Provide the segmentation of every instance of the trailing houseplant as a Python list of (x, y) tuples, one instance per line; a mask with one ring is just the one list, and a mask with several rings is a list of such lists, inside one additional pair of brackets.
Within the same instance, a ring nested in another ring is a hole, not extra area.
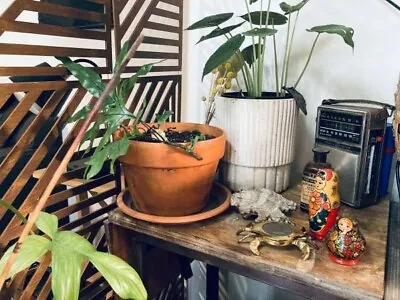
[[(93, 125), (86, 133), (80, 144), (88, 142), (87, 153), (91, 150), (96, 138), (100, 136), (100, 140), (92, 155), (88, 158), (85, 177), (89, 179), (98, 174), (107, 160), (111, 160), (111, 173), (115, 162), (118, 158), (122, 164), (129, 190), (134, 199), (137, 209), (145, 213), (157, 215), (172, 216), (180, 216), (194, 213), (199, 211), (205, 206), (208, 194), (212, 186), (219, 159), (223, 156), (225, 144), (225, 137), (222, 131), (216, 127), (199, 124), (185, 123), (166, 123), (172, 113), (167, 111), (157, 115), (157, 122), (153, 124), (147, 124), (141, 120), (146, 104), (135, 115), (126, 108), (126, 98), (135, 85), (139, 76), (144, 76), (150, 72), (153, 64), (148, 64), (141, 67), (136, 74), (129, 78), (123, 79), (108, 97), (101, 108), (97, 118)], [(104, 84), (100, 76), (91, 69), (73, 62), (70, 58), (57, 57), (64, 65), (79, 81), (84, 88), (96, 98), (104, 91)], [(83, 108), (72, 116), (71, 122), (86, 118), (91, 110), (91, 104)], [(129, 49), (129, 44), (125, 43), (116, 61), (114, 71), (118, 70), (121, 62)]]
[[(226, 38), (225, 42), (217, 48), (207, 61), (204, 67), (202, 77), (212, 73), (212, 82), (209, 97), (204, 99), (208, 104), (206, 123), (213, 121), (226, 132), (229, 145), (224, 156), (221, 173), (224, 181), (232, 190), (267, 187), (279, 192), (287, 188), (289, 179), (290, 165), (293, 160), (296, 124), (299, 108), (306, 114), (306, 101), (296, 89), (310, 62), (315, 48), (323, 33), (340, 35), (348, 46), (354, 47), (353, 37), (354, 29), (343, 25), (331, 24), (312, 27), (306, 31), (316, 34), (308, 56), (305, 60), (304, 67), (293, 84), (289, 84), (288, 79), (291, 71), (292, 52), (296, 27), (300, 12), (310, 0), (304, 0), (295, 5), (290, 5), (285, 2), (280, 3), (282, 14), (270, 10), (271, 0), (243, 0), (247, 13), (240, 16), (241, 21), (234, 25), (223, 27), (223, 23), (233, 18), (234, 13), (224, 13), (206, 17), (189, 26), (187, 30), (212, 28), (212, 31), (202, 37), (199, 42), (222, 36)], [(273, 90), (264, 88), (264, 77), (267, 60), (272, 60), (274, 81)], [(278, 47), (276, 36), (283, 27), (287, 27), (284, 47)], [(225, 93), (231, 89), (233, 79), (236, 79), (239, 91), (235, 93)], [(234, 33), (244, 26), (248, 27), (239, 33)], [(281, 55), (283, 62), (279, 66), (278, 59)], [(245, 40), (250, 40), (250, 45), (246, 46)], [(242, 82), (238, 79), (237, 74), (241, 76)]]
[[(57, 300), (79, 300), (79, 294), (82, 271), (82, 267), (88, 263), (92, 263), (107, 281), (117, 295), (123, 299), (147, 299), (147, 293), (139, 276), (133, 268), (121, 259), (111, 254), (97, 251), (94, 246), (83, 237), (71, 231), (66, 231), (58, 230), (58, 220), (56, 216), (43, 212), (41, 212), (35, 223), (36, 227), (44, 234), (39, 235), (31, 232), (18, 250), (18, 254), (10, 272), (7, 278), (11, 278), (18, 273), (31, 266), (33, 263), (42, 261), (47, 253), (51, 253), (51, 282), (53, 297)], [(0, 259), (0, 274), (2, 273), (8, 259), (15, 248), (15, 244), (7, 249)], [(21, 220), (24, 224), (28, 221), (14, 208), (6, 202), (0, 200), (0, 205), (12, 210)]]

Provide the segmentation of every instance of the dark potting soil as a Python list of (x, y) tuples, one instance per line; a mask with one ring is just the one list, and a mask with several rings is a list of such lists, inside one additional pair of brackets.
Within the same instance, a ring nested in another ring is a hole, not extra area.
[[(190, 131), (181, 131), (183, 132), (176, 131), (176, 128), (171, 127), (164, 131), (167, 138), (169, 142), (176, 143), (186, 143), (190, 142), (198, 136), (202, 137), (203, 138), (198, 140), (207, 140), (215, 138), (215, 136), (205, 134), (204, 136), (200, 131), (196, 130)], [(134, 138), (134, 140), (141, 141), (157, 143), (160, 143), (161, 141), (153, 138), (152, 135), (156, 135), (153, 130), (148, 130), (142, 135)]]

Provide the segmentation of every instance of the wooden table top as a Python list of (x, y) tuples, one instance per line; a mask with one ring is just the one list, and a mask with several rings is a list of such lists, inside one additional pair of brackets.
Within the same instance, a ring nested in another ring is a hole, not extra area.
[[(324, 242), (316, 242), (319, 248), (315, 250), (308, 261), (301, 261), (299, 250), (294, 247), (282, 248), (270, 246), (261, 247), (260, 256), (253, 255), (246, 244), (237, 244), (236, 233), (238, 227), (249, 223), (231, 209), (220, 216), (201, 222), (184, 225), (158, 225), (136, 220), (123, 214), (118, 209), (110, 214), (109, 222), (129, 229), (142, 236), (144, 241), (177, 253), (212, 264), (275, 286), (294, 291), (308, 297), (319, 299), (328, 297), (350, 299), (382, 299), (384, 294), (385, 263), (388, 228), (389, 198), (383, 198), (377, 205), (361, 209), (353, 209), (345, 205), (341, 205), (341, 214), (356, 218), (367, 242), (367, 250), (358, 265), (351, 267), (342, 266), (332, 262), (327, 256), (328, 252)], [(296, 225), (308, 227), (308, 218), (307, 214), (297, 209), (290, 218)], [(300, 195), (298, 186), (285, 192), (284, 196), (299, 203)]]

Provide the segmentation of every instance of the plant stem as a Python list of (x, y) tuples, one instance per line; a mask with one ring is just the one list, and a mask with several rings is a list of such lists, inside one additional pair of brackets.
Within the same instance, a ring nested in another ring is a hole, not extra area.
[(303, 69), (299, 77), (294, 86), (294, 88), (296, 88), (303, 76), (308, 66), (310, 61), (315, 48), (317, 42), (320, 35), (320, 33), (318, 33), (315, 39), (310, 52), (309, 56)]
[[(251, 68), (253, 75), (253, 80), (251, 80), (250, 84), (254, 85), (253, 86), (252, 88), (253, 92), (257, 93), (257, 89), (256, 74), (255, 70), (256, 54), (255, 40), (254, 36), (252, 36), (252, 40), (253, 58), (253, 63), (251, 67)], [(253, 25), (251, 16), (249, 4), (247, 1), (248, 0), (244, 0), (246, 5), (247, 12), (249, 19), (250, 24), (250, 28), (253, 29)]]
[[(284, 59), (282, 67), (281, 82), (280, 82), (281, 84), (282, 85), (284, 82), (286, 66), (288, 52), (289, 40), (290, 34), (291, 14), (289, 14), (288, 23), (288, 27), (286, 40), (284, 56)], [(282, 86), (281, 86), (280, 87), (280, 93), (282, 93)]]
[(37, 202), (37, 204), (33, 211), (29, 214), (28, 222), (24, 228), (15, 246), (14, 250), (9, 257), (0, 277), (0, 290), (2, 289), (5, 282), (24, 241), (30, 232), (41, 211), (45, 206), (54, 188), (57, 184), (61, 176), (65, 171), (69, 162), (74, 154), (84, 136), (85, 133), (105, 101), (113, 90), (118, 84), (120, 80), (120, 76), (126, 67), (129, 61), (136, 51), (144, 39), (144, 35), (140, 35), (131, 47), (122, 62), (119, 70), (115, 73), (96, 103), (84, 122), (73, 142), (57, 168), (55, 172), (43, 193)]
[[(262, 92), (261, 90), (262, 82), (262, 61), (261, 56), (262, 44), (262, 40), (260, 35), (258, 38), (258, 45), (257, 50), (258, 54), (257, 65), (257, 89), (256, 93), (258, 97), (260, 97)], [(264, 1), (260, 0), (260, 18), (259, 27), (262, 28), (262, 16), (263, 6), (263, 2)], [(254, 63), (256, 63), (255, 60)]]
[(296, 15), (294, 23), (290, 40), (289, 46), (289, 50), (286, 64), (285, 79), (283, 85), (283, 86), (287, 86), (287, 82), (289, 70), (290, 61), (292, 46), (293, 41), (294, 37), (294, 35), (296, 28), (298, 18), (299, 14), (299, 9), (296, 14)]
[[(279, 84), (279, 76), (278, 61), (277, 54), (276, 39), (275, 35), (273, 35), (273, 39), (274, 53), (274, 57), (275, 75), (275, 84), (276, 96), (279, 96), (280, 89)], [(274, 25), (272, 25), (273, 30), (274, 29)]]

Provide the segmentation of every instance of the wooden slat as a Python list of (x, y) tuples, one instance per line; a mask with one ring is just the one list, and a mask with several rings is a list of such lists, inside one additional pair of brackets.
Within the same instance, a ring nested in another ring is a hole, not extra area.
[(51, 261), (51, 256), (49, 252), (45, 257), (45, 258), (40, 264), (38, 268), (33, 275), (29, 282), (29, 283), (24, 290), (23, 294), (21, 296), (21, 300), (26, 299), (31, 299), (32, 296), (40, 281), (43, 277), (49, 266)]
[(182, 8), (183, 6), (183, 1), (181, 0), (161, 0), (161, 2), (162, 2), (173, 5), (174, 6), (178, 6), (176, 7)]
[(108, 54), (106, 50), (92, 49), (72, 48), (64, 47), (44, 46), (34, 45), (14, 44), (0, 43), (0, 54), (9, 55), (26, 55), (49, 56), (61, 56), (84, 57), (104, 57)]
[[(13, 1), (8, 7), (0, 16), (1, 19), (8, 20), (13, 20), (17, 18), (23, 10), (23, 9), (21, 6), (22, 1)], [(4, 32), (0, 26), (0, 38)]]
[(159, 8), (155, 8), (153, 11), (153, 14), (156, 15), (172, 19), (177, 20), (179, 20), (181, 14), (165, 10)]
[(26, 1), (25, 2), (22, 9), (26, 10), (33, 11), (41, 13), (45, 13), (58, 16), (67, 17), (71, 17), (76, 18), (82, 20), (97, 22), (104, 22), (105, 17), (104, 14), (86, 10), (74, 8), (66, 6), (45, 2)]
[(146, 44), (150, 44), (168, 46), (174, 46), (179, 47), (181, 41), (177, 40), (162, 38), (146, 36), (144, 39), (143, 43)]
[[(161, 86), (158, 91), (150, 109), (148, 114), (151, 118), (155, 118), (155, 114), (159, 112), (157, 111), (156, 110), (156, 109), (160, 101), (164, 102), (165, 101), (165, 97), (164, 99), (161, 99), (163, 94), (165, 91), (168, 85), (169, 81), (168, 80), (164, 80), (166, 81), (163, 81)], [(170, 87), (171, 89), (171, 86)]]
[(13, 111), (12, 111), (10, 115), (7, 119), (0, 127), (0, 147), (2, 147), (7, 139), (15, 129), (20, 122), (24, 118), (31, 107), (42, 93), (43, 92), (39, 90), (34, 90), (36, 91), (31, 91), (24, 96)]
[(0, 19), (0, 28), (5, 31), (12, 32), (29, 33), (43, 35), (58, 36), (78, 38), (84, 39), (105, 40), (107, 36), (106, 32), (91, 30), (79, 29), (75, 29), (65, 27), (50, 25), (33, 23), (18, 21), (9, 21)]
[(180, 56), (179, 53), (173, 53), (161, 52), (143, 51), (137, 51), (135, 55), (135, 58), (155, 59), (179, 59)]
[[(56, 76), (58, 75), (64, 77), (68, 74), (64, 67), (57, 67), (52, 67), (0, 67), (0, 76)], [(93, 68), (94, 71), (98, 73), (108, 73), (108, 69), (103, 67)]]
[(145, 28), (149, 29), (153, 29), (156, 30), (169, 32), (174, 33), (179, 33), (179, 27), (172, 26), (170, 25), (164, 24), (148, 21), (145, 26)]
[[(26, 92), (34, 90), (50, 91), (57, 90), (61, 90), (65, 88), (66, 86), (66, 82), (64, 81), (49, 81), (45, 82), (32, 82), (12, 83), (8, 83), (0, 84), (0, 93), (5, 92), (15, 93), (16, 92)], [(69, 87), (72, 88), (76, 88), (80, 86), (79, 83), (70, 81), (72, 82), (68, 82)]]
[(120, 30), (124, 33), (126, 32), (133, 21), (137, 15), (138, 12), (145, 2), (145, 0), (136, 0), (129, 12), (123, 21), (120, 27)]

